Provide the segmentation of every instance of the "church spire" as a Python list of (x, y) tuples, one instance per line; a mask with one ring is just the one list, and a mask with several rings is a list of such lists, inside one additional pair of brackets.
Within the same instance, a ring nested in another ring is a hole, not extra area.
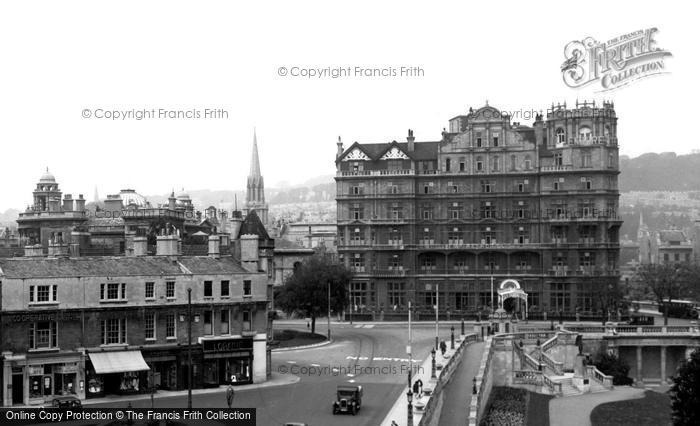
[(257, 177), (261, 176), (258, 151), (256, 131), (254, 127), (254, 137), (252, 153), (250, 169), (250, 177)]

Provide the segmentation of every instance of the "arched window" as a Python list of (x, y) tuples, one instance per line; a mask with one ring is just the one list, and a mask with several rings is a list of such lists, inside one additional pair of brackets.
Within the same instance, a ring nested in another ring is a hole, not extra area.
[(579, 136), (580, 140), (589, 141), (592, 137), (592, 133), (590, 128), (586, 126), (584, 126), (579, 129)]
[(483, 160), (481, 156), (478, 156), (476, 159), (476, 171), (479, 172), (483, 171)]
[(563, 128), (558, 128), (556, 131), (556, 137), (557, 143), (565, 143), (565, 133)]

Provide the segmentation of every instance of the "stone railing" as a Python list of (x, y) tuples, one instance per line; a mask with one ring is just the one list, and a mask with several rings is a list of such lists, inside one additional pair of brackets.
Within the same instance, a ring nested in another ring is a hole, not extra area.
[(491, 362), (494, 352), (493, 337), (487, 337), (483, 354), (476, 380), (477, 393), (472, 395), (469, 407), (469, 412), (467, 424), (471, 426), (475, 426), (479, 424), (484, 414), (489, 398), (492, 385), (492, 372)]
[(551, 338), (543, 343), (542, 343), (541, 347), (541, 351), (544, 352), (548, 351), (550, 349), (558, 344), (558, 335), (556, 335)]
[(564, 363), (557, 361), (553, 359), (546, 353), (540, 352), (541, 357), (541, 361), (548, 367), (556, 374), (559, 375), (563, 374), (564, 367)]
[(550, 379), (547, 375), (543, 374), (542, 376), (543, 380), (543, 384), (555, 395), (562, 395), (562, 385), (560, 382), (556, 382)]
[(586, 367), (588, 376), (599, 383), (607, 389), (613, 389), (613, 376), (606, 375), (599, 370), (593, 365), (587, 365)]

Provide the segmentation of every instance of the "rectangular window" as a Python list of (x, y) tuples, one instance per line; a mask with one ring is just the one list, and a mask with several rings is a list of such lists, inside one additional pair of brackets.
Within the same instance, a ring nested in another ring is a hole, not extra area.
[(174, 299), (175, 297), (175, 282), (173, 281), (167, 281), (166, 284), (166, 298), (170, 299)]
[(220, 334), (223, 335), (228, 335), (230, 332), (229, 314), (229, 310), (227, 309), (222, 309), (220, 313)]
[(395, 310), (404, 307), (405, 303), (405, 283), (396, 283), (388, 282), (388, 304), (391, 309)]
[(492, 139), (493, 143), (493, 147), (498, 147), (499, 145), (499, 135), (498, 133), (494, 133)]
[(204, 281), (204, 297), (213, 297), (213, 282), (211, 281)]
[(39, 321), (30, 324), (29, 339), (29, 349), (46, 349), (58, 347), (57, 340), (57, 323), (54, 321)]
[(476, 132), (476, 146), (480, 148), (481, 146), (482, 148), (482, 141), (481, 132)]
[(156, 332), (155, 328), (156, 320), (156, 313), (147, 313), (145, 317), (144, 326), (144, 334), (146, 340), (156, 340)]
[(207, 335), (212, 335), (213, 333), (212, 318), (212, 311), (204, 311), (203, 315), (204, 319), (204, 334)]
[(481, 192), (484, 193), (491, 193), (493, 188), (492, 187), (492, 183), (489, 181), (482, 180), (481, 183)]
[(477, 161), (476, 164), (476, 170), (479, 172), (483, 171), (483, 161)]
[(100, 296), (102, 301), (113, 301), (126, 300), (126, 283), (102, 283), (100, 286)]
[(243, 283), (243, 295), (246, 296), (251, 296), (252, 294), (252, 287), (251, 280), (244, 280)]
[(246, 310), (242, 312), (242, 321), (243, 331), (249, 331), (252, 329), (251, 316), (251, 312), (247, 310)]
[(30, 290), (29, 299), (30, 303), (53, 303), (57, 301), (57, 285), (40, 285), (38, 286), (30, 286)]
[(153, 282), (146, 282), (145, 285), (145, 298), (148, 299), (154, 299), (155, 297), (155, 283)]
[(119, 344), (127, 344), (127, 322), (125, 318), (113, 318), (101, 321), (102, 337), (102, 345)]
[(176, 339), (176, 316), (173, 314), (168, 314), (166, 317), (166, 338), (169, 339)]
[(221, 283), (221, 292), (220, 290), (221, 297), (229, 297), (230, 295), (230, 284), (229, 280), (222, 280)]

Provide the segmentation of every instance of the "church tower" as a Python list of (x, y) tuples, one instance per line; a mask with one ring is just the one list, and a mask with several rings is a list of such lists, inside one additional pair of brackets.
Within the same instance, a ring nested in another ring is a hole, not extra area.
[(247, 216), (250, 211), (255, 210), (264, 225), (268, 223), (268, 206), (265, 201), (264, 188), (264, 180), (261, 174), (260, 167), (256, 133), (254, 129), (254, 137), (251, 161), (250, 172), (247, 181), (246, 203), (245, 204), (244, 212)]

